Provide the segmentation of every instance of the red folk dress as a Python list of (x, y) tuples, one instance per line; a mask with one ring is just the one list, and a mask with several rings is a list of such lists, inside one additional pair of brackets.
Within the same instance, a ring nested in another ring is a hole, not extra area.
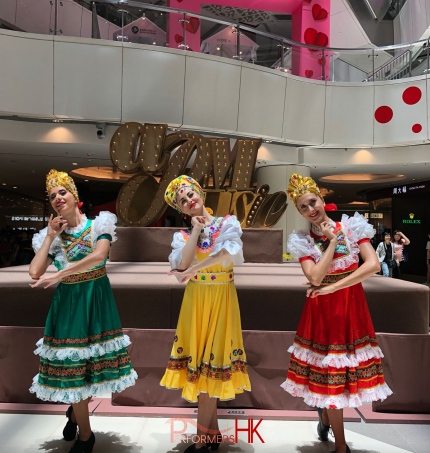
[[(385, 383), (381, 361), (383, 355), (378, 345), (362, 285), (359, 283), (330, 294), (307, 298), (293, 344), (289, 349), (291, 355), (287, 378), (281, 387), (294, 396), (303, 397), (306, 404), (316, 407), (337, 409), (360, 406), (364, 402), (383, 400), (393, 392)], [(355, 213), (354, 217), (342, 216), (342, 223), (336, 222), (334, 231), (337, 235), (338, 240), (332, 262), (321, 285), (332, 284), (349, 275), (358, 268), (359, 245), (374, 236), (373, 228), (362, 215)], [(311, 260), (318, 263), (330, 242), (318, 230), (293, 232), (288, 238), (288, 250), (298, 261)]]

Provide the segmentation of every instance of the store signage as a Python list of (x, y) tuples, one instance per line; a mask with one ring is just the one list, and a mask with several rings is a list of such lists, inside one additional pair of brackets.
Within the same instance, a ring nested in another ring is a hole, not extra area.
[(46, 221), (46, 223), (49, 219), (48, 217), (32, 216), (12, 216), (11, 219), (11, 221), (18, 221), (22, 222), (23, 221), (38, 221), (36, 222)]
[(285, 211), (287, 204), (287, 196), (285, 192), (269, 193), (269, 185), (264, 185), (256, 190), (252, 183), (258, 151), (262, 143), (261, 139), (238, 138), (231, 150), (229, 138), (208, 138), (193, 132), (180, 132), (167, 135), (167, 124), (143, 124), (132, 122), (120, 126), (113, 135), (110, 145), (110, 157), (113, 164), (121, 173), (135, 174), (122, 187), (117, 199), (117, 214), (124, 223), (134, 226), (149, 226), (158, 220), (167, 208), (164, 198), (164, 193), (170, 181), (183, 174), (187, 174), (199, 182), (206, 192), (205, 206), (211, 207), (216, 217), (234, 213), (243, 227), (268, 227), (274, 225)]
[(422, 183), (420, 184), (408, 185), (396, 187), (395, 186), (392, 190), (393, 195), (408, 194), (406, 193), (414, 192), (419, 191), (417, 192), (425, 191), (427, 187), (428, 183)]
[(409, 213), (409, 219), (403, 219), (402, 222), (404, 224), (420, 224), (420, 219), (414, 219), (415, 215), (414, 213)]
[(383, 217), (383, 213), (370, 213), (370, 218), (373, 219), (382, 219)]

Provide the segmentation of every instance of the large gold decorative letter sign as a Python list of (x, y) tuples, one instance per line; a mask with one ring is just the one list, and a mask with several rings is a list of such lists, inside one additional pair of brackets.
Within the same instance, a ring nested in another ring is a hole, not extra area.
[[(229, 139), (206, 138), (194, 132), (183, 132), (166, 135), (167, 125), (161, 124), (141, 124), (133, 122), (121, 125), (113, 135), (110, 146), (110, 155), (113, 165), (123, 173), (136, 173), (124, 185), (120, 191), (117, 201), (117, 214), (125, 224), (137, 226), (148, 226), (158, 220), (167, 208), (163, 196), (169, 182), (181, 174), (189, 174), (207, 190), (206, 204), (214, 210), (215, 215), (236, 214), (243, 227), (265, 227), (274, 225), (286, 209), (286, 195), (283, 191), (269, 196), (269, 186), (263, 186), (256, 192), (253, 177), (258, 150), (261, 144), (261, 139), (238, 139), (231, 151)], [(190, 168), (188, 163), (194, 158)]]

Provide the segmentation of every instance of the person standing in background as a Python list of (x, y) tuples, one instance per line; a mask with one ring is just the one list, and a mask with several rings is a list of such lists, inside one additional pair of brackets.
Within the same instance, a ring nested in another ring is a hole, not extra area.
[(393, 265), (397, 268), (396, 256), (394, 252), (394, 245), (391, 241), (391, 236), (389, 232), (384, 233), (384, 240), (378, 244), (376, 250), (376, 254), (378, 258), (381, 265), (381, 271), (383, 276), (388, 277), (392, 277)]
[(405, 246), (410, 244), (410, 240), (401, 232), (398, 230), (394, 230), (394, 239), (393, 241), (395, 257), (398, 265), (393, 268), (392, 277), (399, 279), (401, 273), (400, 271), (401, 267), (401, 263), (407, 261), (406, 254), (404, 247)]

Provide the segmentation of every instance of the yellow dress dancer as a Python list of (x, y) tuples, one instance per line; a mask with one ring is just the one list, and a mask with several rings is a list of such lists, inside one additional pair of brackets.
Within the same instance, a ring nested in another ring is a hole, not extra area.
[(169, 362), (160, 384), (170, 389), (182, 389), (182, 397), (190, 402), (199, 402), (198, 419), (197, 442), (184, 451), (206, 452), (208, 446), (213, 450), (217, 450), (221, 440), (216, 415), (216, 400), (234, 400), (235, 395), (251, 388), (247, 371), (246, 356), (243, 345), (239, 307), (234, 281), (233, 264), (243, 264), (243, 255), (240, 225), (235, 216), (213, 217), (203, 205), (204, 193), (198, 183), (188, 176), (181, 176), (170, 183), (165, 195), (166, 200), (171, 206), (192, 217), (192, 228), (175, 233), (172, 244), (172, 252), (169, 258), (172, 268), (171, 275), (175, 275), (180, 282), (187, 282)]

